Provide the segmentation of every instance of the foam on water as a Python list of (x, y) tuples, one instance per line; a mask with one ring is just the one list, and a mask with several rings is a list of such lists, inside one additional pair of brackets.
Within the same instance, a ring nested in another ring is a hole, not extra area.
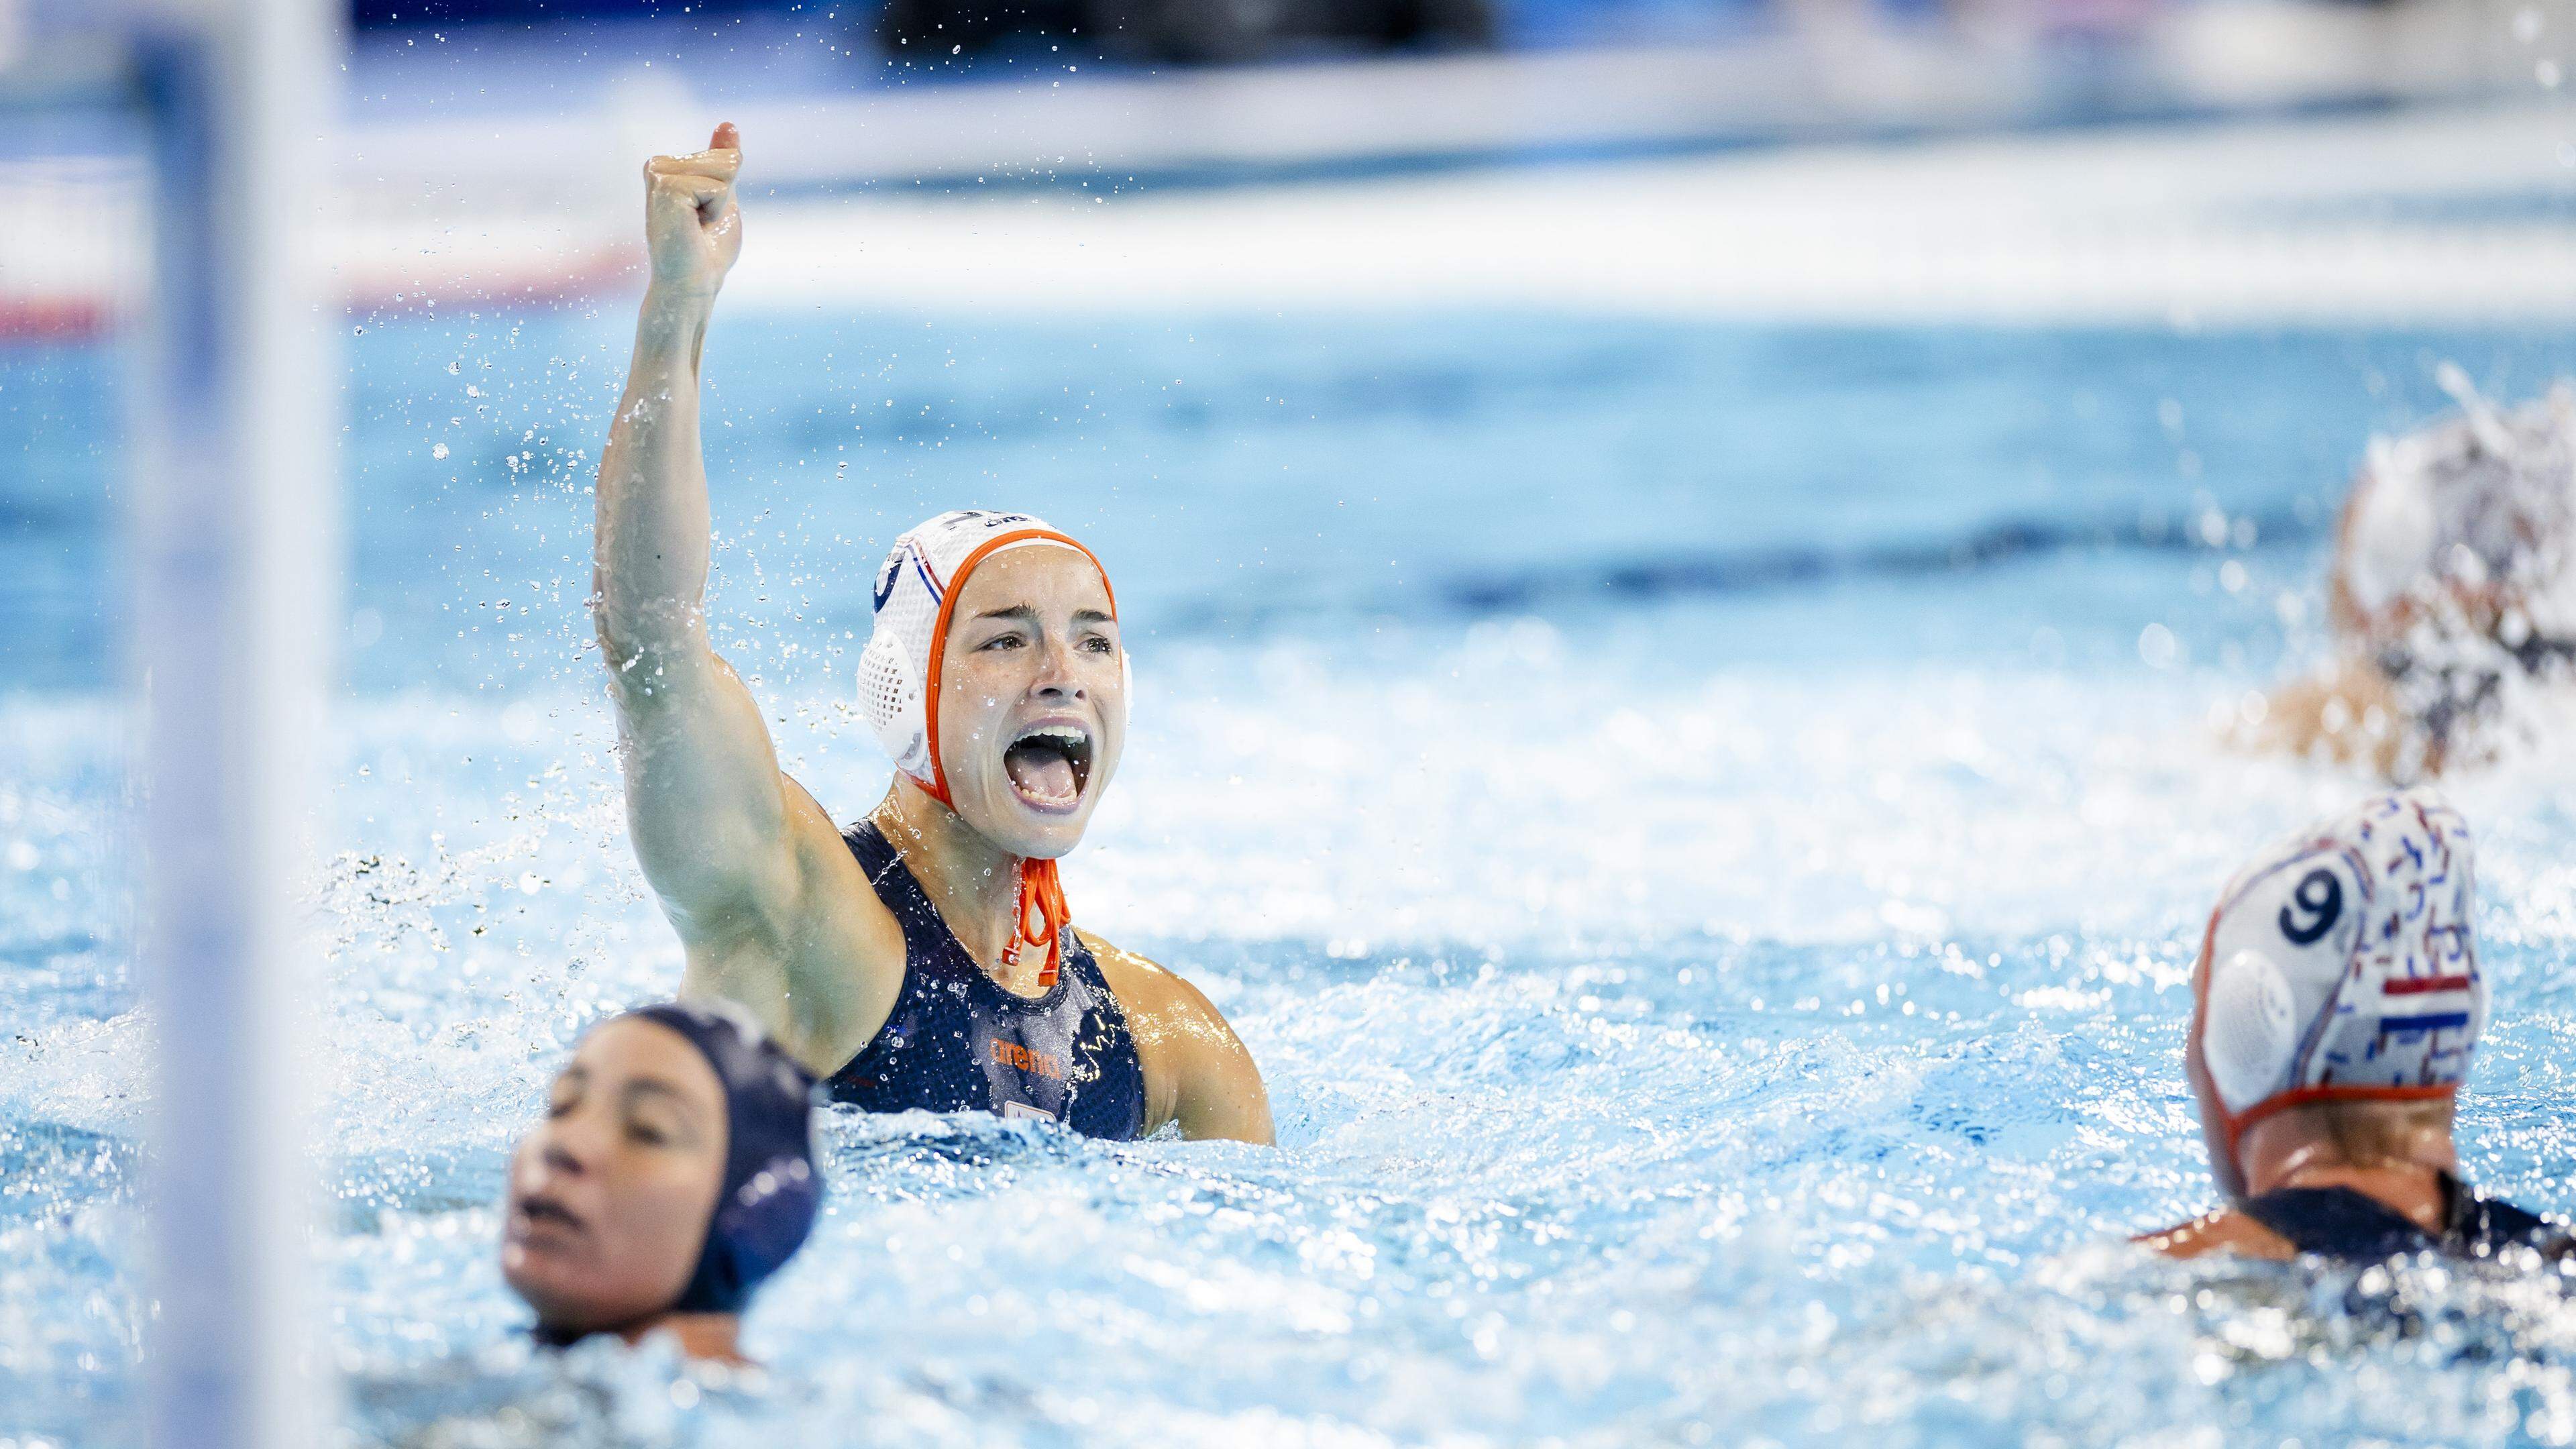
[[(1413, 671), (1334, 678), (1290, 646), (1148, 670), (1148, 698), (1205, 693), (1143, 721), (1117, 810), (1070, 880), (1083, 919), (1188, 968), (1238, 1024), (1273, 1080), (1282, 1151), (1160, 1142), (1114, 1150), (985, 1122), (835, 1120), (830, 1216), (753, 1321), (778, 1389), (670, 1409), (667, 1373), (596, 1363), (582, 1393), (542, 1365), (481, 1361), (520, 1319), (492, 1264), (502, 1160), (568, 1041), (592, 1017), (671, 983), (678, 954), (637, 889), (603, 764), (548, 785), (542, 766), (603, 748), (609, 725), (593, 700), (560, 702), (575, 743), (515, 741), (506, 706), (425, 724), (417, 700), (351, 710), (356, 758), (420, 757), (350, 783), (338, 809), (386, 842), (446, 836), (422, 856), (342, 857), (324, 886), (322, 918), (340, 943), (325, 1009), (339, 1206), (322, 1248), (361, 1425), (430, 1442), (541, 1442), (562, 1413), (610, 1443), (644, 1403), (710, 1443), (793, 1430), (870, 1442), (1642, 1442), (1871, 1432), (1901, 1443), (2125, 1423), (2147, 1440), (2246, 1411), (2271, 1428), (2514, 1440), (2524, 1426), (2466, 1385), (2508, 1372), (2547, 1424), (2576, 1411), (2557, 1301), (2445, 1304), (2501, 1363), (2461, 1377), (2455, 1351), (2395, 1332), (2317, 1350), (2282, 1318), (2305, 1290), (2250, 1270), (2171, 1271), (2092, 1244), (2193, 1211), (2206, 1195), (2176, 1067), (2192, 924), (2246, 840), (2354, 789), (2354, 781), (2217, 753), (2188, 691), (2142, 671), (2076, 688), (2052, 673), (1918, 670), (1825, 682), (1751, 670), (1657, 683), (1597, 651), (1540, 651), (1527, 624), (1429, 647)], [(89, 1438), (133, 1364), (131, 1135), (147, 1040), (134, 1020), (60, 1007), (9, 1046), (11, 1379), (51, 1401), (30, 1429)], [(2555, 1112), (2568, 1006), (2552, 979), (2569, 918), (2568, 821), (2529, 790), (2576, 765), (2542, 760), (2458, 791), (2488, 834), (2485, 932), (2502, 1011), (2469, 1117), (2479, 1178), (2554, 1207), (2570, 1148)], [(864, 805), (856, 737), (833, 740), (826, 799)], [(1663, 730), (1616, 725), (1578, 702), (1608, 693)], [(1690, 620), (1646, 616), (1607, 631), (1632, 647)], [(1243, 703), (1283, 676), (1304, 681), (1287, 711)], [(1509, 683), (1461, 683), (1501, 648)], [(2369, 1372), (2319, 1372), (2317, 1351)]]
[[(765, 1382), (707, 1382), (652, 1354), (533, 1355), (494, 1262), (504, 1156), (571, 1041), (591, 1020), (676, 983), (680, 957), (626, 850), (607, 717), (573, 597), (544, 607), (447, 652), (416, 620), (486, 605), (526, 558), (583, 551), (578, 495), (510, 494), (445, 574), (387, 514), (455, 516), (443, 493), (389, 490), (362, 508), (361, 552), (423, 597), (361, 589), (423, 680), (345, 700), (315, 921), (331, 948), (320, 1015), (332, 1201), (317, 1247), (353, 1440), (402, 1443), (1409, 1444), (1796, 1442), (2567, 1442), (2576, 1436), (2576, 1319), (2554, 1287), (2422, 1272), (2317, 1282), (2274, 1269), (2149, 1263), (2116, 1240), (2205, 1207), (2210, 1192), (2178, 1067), (2191, 951), (2214, 889), (2247, 849), (2363, 788), (2357, 777), (2225, 751), (2209, 725), (2305, 640), (2278, 622), (2315, 568), (2310, 548), (2173, 551), (2118, 538), (1954, 572), (1830, 575), (1789, 590), (1679, 593), (1511, 613), (1384, 589), (1253, 627), (1186, 623), (1223, 568), (1185, 557), (1139, 650), (1134, 746), (1066, 886), (1078, 921), (1184, 969), (1232, 1018), (1269, 1076), (1283, 1145), (1093, 1144), (987, 1120), (830, 1118), (828, 1215), (749, 1323)], [(129, 1439), (142, 1324), (134, 1147), (151, 1031), (135, 1014), (119, 714), (78, 696), (0, 702), (0, 994), (0, 1433), (104, 1446)], [(2464, 1117), (2479, 1182), (2541, 1208), (2576, 1207), (2562, 1103), (2576, 1010), (2558, 969), (2576, 926), (2576, 749), (2528, 751), (2453, 788), (2483, 838), (2481, 927), (2498, 1013)], [(847, 702), (848, 669), (786, 621), (729, 635), (760, 685), (789, 767), (844, 817), (871, 805), (888, 774)], [(865, 584), (812, 565), (804, 609), (827, 617)], [(822, 559), (834, 542), (827, 500), (779, 548)], [(730, 554), (718, 612), (772, 584)], [(1768, 499), (1757, 525), (1794, 537), (1796, 508)], [(2172, 636), (2164, 669), (2140, 657), (2148, 620)], [(1540, 529), (1514, 569), (1557, 556)], [(1506, 522), (1559, 507), (1534, 490)]]

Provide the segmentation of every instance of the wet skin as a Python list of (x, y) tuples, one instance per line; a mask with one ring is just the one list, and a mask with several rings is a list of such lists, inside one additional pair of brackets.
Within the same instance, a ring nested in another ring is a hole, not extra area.
[[(646, 229), (652, 269), (627, 378), (599, 472), (594, 617), (618, 714), (629, 829), (642, 870), (687, 949), (687, 992), (736, 1001), (811, 1072), (827, 1077), (871, 1041), (891, 1013), (907, 971), (903, 932), (843, 843), (840, 822), (780, 768), (759, 702), (710, 645), (705, 612), (711, 514), (700, 443), (699, 370), (716, 296), (744, 241), (734, 183), (742, 163), (739, 133), (727, 124), (702, 153), (654, 158), (647, 168)], [(1126, 706), (1121, 643), (1099, 572), (1075, 550), (1044, 547), (998, 551), (976, 568), (957, 597), (937, 679), (938, 739), (954, 810), (902, 775), (873, 815), (970, 956), (1007, 991), (1035, 994), (1040, 962), (1001, 955), (1017, 924), (1019, 861), (1061, 857), (1079, 842), (1123, 752)], [(1174, 972), (1086, 935), (1135, 1038), (1148, 1093), (1147, 1131), (1176, 1123), (1185, 1135), (1270, 1142), (1273, 1129), (1261, 1077), (1249, 1053), (1208, 1000)]]

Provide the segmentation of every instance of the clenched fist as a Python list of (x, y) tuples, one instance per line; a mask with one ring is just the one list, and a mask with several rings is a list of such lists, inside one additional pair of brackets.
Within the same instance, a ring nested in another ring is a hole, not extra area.
[(687, 155), (652, 157), (643, 168), (647, 191), (647, 234), (653, 289), (675, 298), (712, 300), (741, 249), (741, 218), (732, 187), (741, 159), (737, 128), (729, 122), (717, 126), (707, 150)]

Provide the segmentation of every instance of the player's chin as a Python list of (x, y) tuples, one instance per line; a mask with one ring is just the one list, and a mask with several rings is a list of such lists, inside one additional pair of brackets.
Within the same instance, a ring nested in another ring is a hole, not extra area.
[(1086, 835), (1092, 804), (1087, 800), (1067, 814), (1043, 814), (1015, 803), (1005, 806), (1001, 831), (997, 832), (1001, 842), (1012, 854), (1033, 859), (1055, 859), (1071, 853)]
[(1070, 853), (1082, 842), (1097, 800), (1089, 790), (1072, 802), (1027, 799), (1005, 779), (997, 789), (986, 791), (976, 815), (983, 818), (970, 821), (992, 842), (1014, 856), (1036, 859), (1055, 859)]

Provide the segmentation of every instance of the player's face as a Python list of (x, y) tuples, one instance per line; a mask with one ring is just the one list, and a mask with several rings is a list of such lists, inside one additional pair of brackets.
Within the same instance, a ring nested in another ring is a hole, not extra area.
[(681, 1034), (655, 1022), (629, 1018), (593, 1029), (553, 1084), (546, 1116), (513, 1152), (502, 1257), (505, 1278), (549, 1328), (572, 1335), (616, 1328), (665, 1310), (682, 1294), (696, 1266), (721, 1183), (728, 1133), (721, 1086), (706, 1059)]
[(1121, 757), (1127, 705), (1122, 642), (1107, 587), (1090, 559), (1068, 547), (1036, 546), (1004, 549), (973, 570), (954, 608), (944, 649), (938, 726), (941, 763), (955, 810), (980, 833), (1015, 856), (1055, 859), (1077, 845)]

